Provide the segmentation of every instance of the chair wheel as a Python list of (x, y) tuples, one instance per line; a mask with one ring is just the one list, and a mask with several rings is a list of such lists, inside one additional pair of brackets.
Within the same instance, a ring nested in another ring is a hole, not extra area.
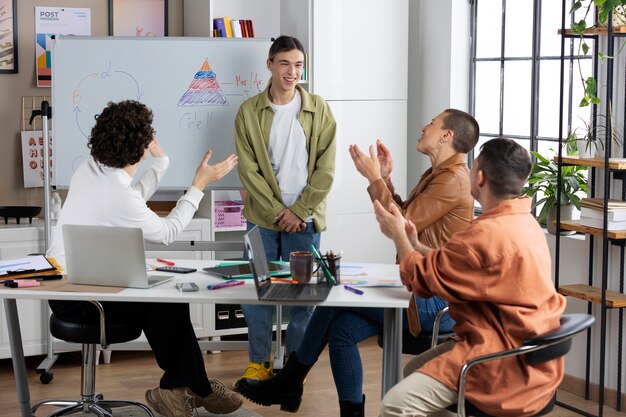
[(46, 384), (50, 383), (53, 379), (54, 377), (52, 372), (45, 372), (41, 374), (39, 379), (42, 384)]

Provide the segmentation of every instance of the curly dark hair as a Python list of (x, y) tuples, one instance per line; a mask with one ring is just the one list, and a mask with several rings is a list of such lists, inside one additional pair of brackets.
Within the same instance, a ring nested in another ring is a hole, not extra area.
[(95, 115), (96, 123), (91, 132), (88, 144), (93, 158), (98, 162), (104, 165), (115, 168), (122, 168), (139, 162), (152, 140), (155, 132), (152, 127), (153, 115), (151, 110), (139, 101), (127, 100), (117, 103), (109, 102), (100, 115)]

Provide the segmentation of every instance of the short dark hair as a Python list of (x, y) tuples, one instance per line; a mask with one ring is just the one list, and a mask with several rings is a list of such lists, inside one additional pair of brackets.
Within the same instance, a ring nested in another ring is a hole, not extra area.
[(88, 144), (93, 159), (104, 165), (115, 168), (122, 168), (139, 162), (152, 140), (155, 132), (152, 127), (153, 115), (151, 110), (139, 101), (128, 100), (117, 103), (109, 102), (100, 114), (95, 116), (96, 124), (92, 129)]
[(481, 151), (476, 160), (477, 168), (485, 173), (486, 179), (494, 196), (498, 198), (505, 198), (520, 195), (521, 191), (527, 180), (531, 171), (532, 165), (529, 153), (525, 148), (513, 140), (507, 138), (499, 137), (485, 142), (481, 147)]
[(448, 108), (444, 111), (443, 128), (452, 130), (454, 133), (453, 147), (455, 151), (462, 153), (468, 153), (474, 148), (478, 141), (479, 137), (479, 126), (476, 120), (469, 114), (461, 110)]
[(305, 55), (304, 48), (302, 44), (297, 38), (290, 36), (285, 35), (281, 35), (274, 41), (269, 50), (268, 60), (272, 61), (275, 55), (281, 52), (285, 52), (290, 51), (296, 49), (300, 51)]

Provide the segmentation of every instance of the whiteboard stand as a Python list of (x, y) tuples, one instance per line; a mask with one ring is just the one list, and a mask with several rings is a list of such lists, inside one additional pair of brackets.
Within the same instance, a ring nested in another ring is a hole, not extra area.
[[(50, 203), (51, 199), (50, 184), (50, 155), (49, 132), (48, 120), (52, 118), (52, 109), (47, 101), (43, 100), (41, 104), (41, 110), (33, 110), (29, 122), (31, 124), (36, 116), (41, 115), (42, 119), (43, 141), (43, 164), (44, 212), (44, 233), (45, 241), (44, 252), (47, 252), (51, 241), (51, 212)], [(53, 340), (49, 330), (49, 322), (43, 323), (47, 333), (48, 344), (47, 342), (47, 356), (38, 367), (36, 371), (40, 376), (40, 381), (44, 384), (51, 382), (53, 378), (53, 374), (49, 370), (54, 364), (58, 356), (54, 354)], [(47, 307), (48, 317), (50, 314), (49, 306)]]

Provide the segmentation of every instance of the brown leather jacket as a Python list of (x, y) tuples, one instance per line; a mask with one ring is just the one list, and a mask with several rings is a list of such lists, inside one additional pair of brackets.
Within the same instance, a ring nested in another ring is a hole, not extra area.
[(405, 217), (413, 222), (416, 226), (420, 242), (432, 248), (439, 248), (448, 241), (453, 234), (468, 228), (473, 218), (474, 208), (474, 201), (471, 195), (469, 172), (466, 162), (466, 155), (460, 153), (451, 157), (434, 170), (430, 168), (422, 176), (416, 187), (412, 191), (406, 201), (402, 201), (401, 197), (396, 194), (392, 183), (385, 184), (382, 179), (374, 182), (367, 188), (372, 201), (379, 200), (382, 205), (387, 206), (393, 201), (400, 207)]

